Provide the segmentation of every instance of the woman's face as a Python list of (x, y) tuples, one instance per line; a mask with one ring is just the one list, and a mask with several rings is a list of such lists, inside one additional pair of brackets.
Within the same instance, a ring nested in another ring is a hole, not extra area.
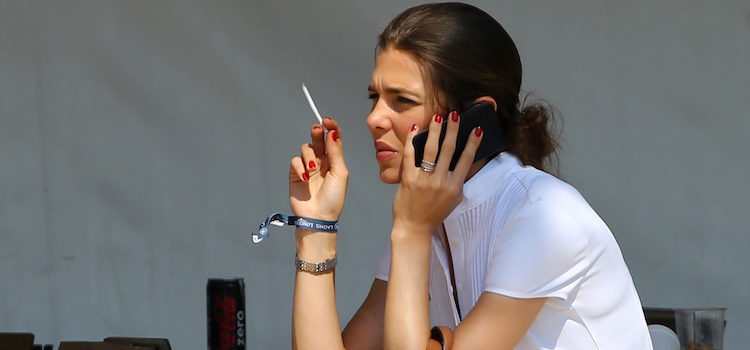
[(419, 130), (425, 130), (434, 112), (429, 106), (434, 104), (435, 98), (427, 95), (424, 80), (418, 63), (410, 54), (388, 48), (377, 55), (371, 83), (368, 88), (368, 92), (373, 104), (372, 110), (367, 118), (367, 124), (373, 137), (377, 160), (380, 170), (381, 181), (392, 184), (400, 182), (400, 175), (405, 139), (412, 126), (416, 124)]

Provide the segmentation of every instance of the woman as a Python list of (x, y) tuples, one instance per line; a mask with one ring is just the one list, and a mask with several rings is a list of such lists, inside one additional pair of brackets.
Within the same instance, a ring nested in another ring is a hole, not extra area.
[[(293, 313), (293, 346), (298, 349), (425, 349), (430, 333), (429, 302), (439, 324), (455, 329), (454, 349), (651, 349), (651, 345), (639, 300), (627, 268), (611, 232), (575, 189), (542, 171), (557, 144), (548, 131), (549, 111), (540, 105), (518, 109), (522, 67), (515, 45), (503, 28), (489, 14), (467, 4), (445, 3), (416, 6), (395, 17), (379, 37), (376, 61), (368, 91), (373, 104), (367, 123), (373, 138), (382, 182), (399, 185), (393, 203), (393, 224), (389, 244), (384, 253), (369, 294), (342, 334), (337, 317), (332, 268), (335, 264), (336, 235), (299, 227), (296, 232), (298, 258)], [(303, 144), (300, 156), (292, 159), (290, 169), (290, 204), (295, 215), (319, 220), (337, 221), (344, 203), (348, 173), (342, 153), (342, 132), (335, 121), (326, 117), (327, 138), (319, 124), (311, 129), (312, 144)], [(484, 131), (480, 127), (473, 131), (454, 171), (448, 169), (463, 108), (480, 102), (492, 103), (502, 126), (508, 149), (495, 156), (471, 163)], [(412, 139), (419, 130), (429, 130), (422, 167), (415, 167)], [(438, 157), (438, 136), (445, 117), (447, 132)]]

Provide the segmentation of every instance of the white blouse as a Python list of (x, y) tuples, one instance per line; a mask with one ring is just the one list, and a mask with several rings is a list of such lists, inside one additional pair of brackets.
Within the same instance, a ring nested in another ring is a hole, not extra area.
[[(574, 188), (560, 180), (535, 168), (523, 166), (513, 154), (504, 152), (489, 162), (463, 186), (464, 199), (445, 220), (444, 225), (452, 255), (460, 315), (455, 305), (447, 251), (441, 239), (435, 234), (432, 239), (430, 277), (430, 293), (433, 315), (437, 323), (455, 328), (470, 312), (482, 293), (488, 292), (516, 298), (550, 298), (515, 349), (652, 349), (640, 301), (618, 245), (608, 227)], [(376, 278), (387, 281), (390, 267), (390, 242), (381, 255)]]

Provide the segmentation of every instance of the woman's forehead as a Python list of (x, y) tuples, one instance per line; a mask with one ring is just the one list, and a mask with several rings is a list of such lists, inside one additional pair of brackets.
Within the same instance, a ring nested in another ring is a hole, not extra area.
[(374, 90), (392, 92), (408, 92), (415, 94), (423, 95), (425, 86), (422, 71), (418, 62), (412, 55), (396, 50), (386, 50), (378, 53), (372, 76), (372, 80), (369, 87)]

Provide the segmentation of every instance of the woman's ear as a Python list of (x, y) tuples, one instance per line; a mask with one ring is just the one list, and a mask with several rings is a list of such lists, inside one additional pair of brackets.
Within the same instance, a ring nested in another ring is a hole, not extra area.
[(479, 97), (473, 101), (472, 105), (486, 102), (491, 103), (493, 106), (495, 111), (497, 111), (498, 107), (496, 102), (495, 99), (489, 96), (482, 96), (480, 97)]

